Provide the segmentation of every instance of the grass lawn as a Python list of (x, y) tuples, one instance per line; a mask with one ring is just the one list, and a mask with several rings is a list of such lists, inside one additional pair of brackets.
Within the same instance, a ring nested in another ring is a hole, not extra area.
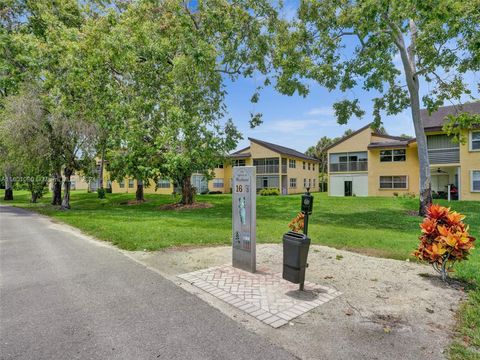
[[(128, 250), (154, 250), (170, 246), (189, 245), (231, 244), (231, 195), (204, 195), (198, 197), (198, 201), (205, 201), (214, 204), (212, 208), (178, 211), (158, 209), (161, 205), (173, 202), (172, 196), (162, 195), (146, 195), (146, 202), (139, 205), (121, 205), (134, 198), (133, 194), (107, 194), (107, 199), (99, 200), (96, 193), (73, 192), (71, 200), (72, 210), (60, 211), (49, 204), (51, 198), (47, 196), (37, 204), (30, 204), (28, 194), (17, 190), (14, 194), (15, 200), (9, 204), (31, 209), (76, 227), (87, 233)], [(418, 208), (418, 199), (367, 197), (334, 198), (319, 193), (315, 195), (314, 210), (309, 226), (309, 233), (313, 243), (364, 253), (370, 255), (398, 259), (407, 259), (418, 244), (420, 217), (410, 215)], [(451, 347), (450, 355), (452, 359), (480, 359), (480, 251), (476, 249), (469, 261), (456, 265), (456, 277), (469, 283), (472, 289), (469, 300), (459, 314), (459, 339), (466, 339), (470, 344), (470, 350), (461, 342), (455, 342)], [(257, 197), (257, 242), (262, 243), (276, 243), (281, 241), (282, 234), (288, 230), (287, 224), (300, 210), (300, 195), (275, 197)], [(480, 202), (453, 202), (449, 205), (455, 210), (467, 215), (466, 221), (470, 226), (470, 231), (473, 236), (480, 238)], [(476, 244), (480, 249), (480, 240)], [(448, 205), (446, 201), (439, 202)]]

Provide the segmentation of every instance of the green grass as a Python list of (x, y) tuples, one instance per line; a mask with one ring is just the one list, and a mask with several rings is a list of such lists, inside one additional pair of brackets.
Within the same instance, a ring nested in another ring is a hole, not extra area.
[[(213, 208), (177, 211), (159, 210), (160, 206), (175, 201), (170, 195), (146, 195), (146, 203), (131, 206), (120, 204), (133, 198), (133, 194), (107, 194), (107, 199), (99, 200), (96, 193), (73, 192), (71, 200), (72, 210), (60, 211), (49, 204), (50, 198), (46, 197), (37, 204), (29, 204), (27, 192), (16, 191), (15, 200), (9, 204), (33, 210), (76, 227), (89, 234), (112, 243), (123, 249), (132, 250), (155, 250), (171, 246), (194, 245), (229, 244), (231, 235), (231, 195), (206, 195), (197, 197), (199, 201), (213, 204)], [(359, 252), (370, 255), (398, 259), (407, 259), (418, 244), (420, 217), (410, 215), (418, 208), (418, 199), (367, 197), (336, 198), (315, 193), (314, 211), (309, 226), (309, 233), (313, 243)], [(480, 339), (480, 251), (474, 250), (470, 260), (457, 265), (455, 277), (468, 283), (471, 289), (469, 301), (464, 304), (459, 314), (459, 336), (450, 349), (450, 359), (479, 359)], [(275, 197), (257, 197), (257, 242), (262, 243), (279, 243), (288, 223), (298, 212), (300, 207), (300, 195)], [(470, 226), (470, 233), (480, 239), (480, 202), (453, 202), (439, 201), (468, 216), (466, 221)]]

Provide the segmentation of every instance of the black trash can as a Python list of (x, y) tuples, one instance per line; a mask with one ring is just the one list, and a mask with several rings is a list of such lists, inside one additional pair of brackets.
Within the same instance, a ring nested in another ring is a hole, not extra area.
[(290, 282), (303, 285), (305, 278), (305, 270), (308, 265), (307, 260), (310, 242), (310, 238), (303, 234), (290, 231), (283, 235), (283, 279), (290, 281)]

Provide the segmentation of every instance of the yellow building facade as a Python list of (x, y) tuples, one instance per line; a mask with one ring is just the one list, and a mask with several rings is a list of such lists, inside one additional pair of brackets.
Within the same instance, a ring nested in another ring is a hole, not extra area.
[[(328, 166), (329, 196), (399, 196), (407, 194), (418, 196), (420, 187), (418, 151), (415, 139), (409, 139), (377, 133), (369, 124), (334, 144), (328, 148)], [(446, 198), (464, 200), (480, 200), (480, 128), (462, 132), (465, 142), (456, 143), (441, 130), (446, 116), (459, 109), (449, 107), (439, 108), (438, 113), (429, 114), (422, 109), (422, 116), (426, 134), (433, 194), (435, 198)], [(462, 111), (480, 113), (480, 102), (463, 105)]]
[[(213, 170), (213, 178), (207, 181), (203, 174), (192, 174), (192, 185), (197, 189), (197, 193), (217, 192), (222, 193), (230, 193), (232, 185), (232, 172), (234, 166), (256, 166), (256, 177), (257, 191), (266, 188), (277, 188), (282, 195), (301, 193), (305, 192), (307, 187), (313, 192), (318, 191), (319, 187), (318, 180), (318, 160), (293, 149), (255, 139), (249, 138), (251, 145), (228, 156), (226, 161)], [(174, 183), (168, 179), (164, 179), (155, 184), (151, 179), (144, 187), (144, 192), (148, 194), (154, 193), (159, 194), (172, 194), (174, 190)], [(112, 193), (135, 193), (137, 186), (137, 179), (125, 179), (121, 182), (113, 181), (111, 185)]]

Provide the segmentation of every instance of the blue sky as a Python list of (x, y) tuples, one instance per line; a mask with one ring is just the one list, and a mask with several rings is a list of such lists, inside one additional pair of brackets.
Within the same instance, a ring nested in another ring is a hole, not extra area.
[[(346, 93), (338, 91), (331, 92), (310, 81), (310, 94), (305, 98), (297, 95), (289, 96), (281, 95), (271, 87), (263, 90), (258, 104), (251, 104), (250, 99), (257, 86), (262, 84), (262, 78), (256, 79), (240, 79), (233, 83), (228, 83), (227, 88), (228, 94), (226, 98), (229, 114), (245, 138), (238, 144), (238, 148), (248, 146), (248, 136), (290, 147), (304, 152), (309, 146), (315, 145), (322, 136), (334, 137), (342, 135), (349, 128), (355, 130), (371, 122), (372, 99), (376, 94), (363, 91), (360, 86)], [(332, 106), (338, 100), (359, 98), (362, 108), (367, 112), (362, 119), (352, 118), (347, 125), (340, 125), (336, 123)], [(383, 116), (383, 124), (389, 134), (393, 135), (408, 134), (413, 136), (414, 132), (409, 108), (396, 116)], [(479, 74), (468, 74), (465, 78), (466, 82), (470, 84), (475, 98), (479, 100), (478, 86), (480, 79)], [(263, 124), (254, 129), (249, 129), (250, 112), (259, 112), (263, 114)], [(287, 1), (283, 16), (289, 18), (294, 17), (296, 6), (296, 0)], [(428, 84), (422, 82), (420, 88), (421, 95), (429, 91)], [(398, 68), (402, 69), (399, 55), (393, 60)], [(472, 101), (465, 97), (461, 101)], [(354, 43), (346, 44), (354, 47)]]
[[(289, 96), (279, 94), (271, 87), (263, 90), (258, 104), (251, 104), (250, 99), (257, 85), (261, 84), (261, 80), (249, 79), (241, 79), (227, 85), (228, 94), (226, 99), (229, 113), (238, 128), (245, 138), (238, 144), (238, 148), (248, 146), (248, 136), (290, 147), (303, 152), (310, 146), (315, 145), (319, 138), (323, 136), (334, 137), (342, 135), (349, 128), (355, 130), (372, 121), (371, 115), (373, 94), (358, 88), (353, 91), (345, 93), (338, 91), (331, 92), (311, 82), (311, 93), (305, 98), (297, 95)], [(332, 103), (345, 98), (353, 99), (357, 97), (360, 99), (361, 104), (366, 113), (362, 119), (352, 118), (347, 125), (337, 125), (333, 112)], [(384, 125), (388, 133), (392, 135), (408, 134), (414, 135), (413, 126), (409, 108), (396, 116), (383, 116)], [(263, 114), (263, 124), (254, 129), (249, 129), (250, 112), (259, 112)], [(479, 74), (469, 74), (465, 79), (474, 86), (479, 83)], [(429, 89), (423, 84), (423, 92)], [(478, 91), (473, 95), (478, 99)]]

